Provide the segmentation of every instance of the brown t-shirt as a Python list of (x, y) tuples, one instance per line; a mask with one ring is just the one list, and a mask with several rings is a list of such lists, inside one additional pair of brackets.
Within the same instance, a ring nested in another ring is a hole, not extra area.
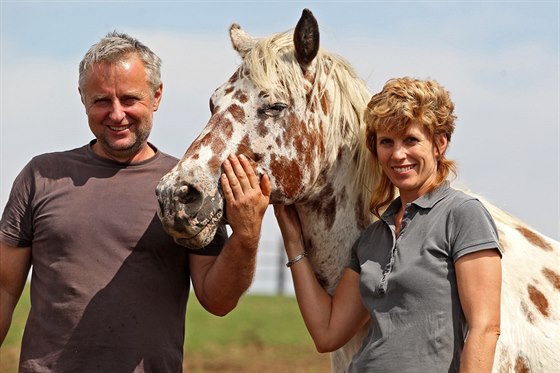
[[(31, 295), (32, 306), (24, 333), (21, 352), (21, 372), (180, 372), (182, 364), (186, 304), (189, 292), (188, 249), (178, 245), (165, 233), (157, 216), (156, 186), (162, 176), (176, 164), (177, 159), (158, 151), (150, 160), (125, 166), (96, 156), (88, 145), (69, 151), (42, 155), (34, 158), (21, 172), (15, 181), (0, 223), (0, 239), (6, 244), (19, 247), (31, 247), (32, 264)], [(223, 227), (207, 248), (193, 252), (202, 255), (218, 255), (228, 235)]]

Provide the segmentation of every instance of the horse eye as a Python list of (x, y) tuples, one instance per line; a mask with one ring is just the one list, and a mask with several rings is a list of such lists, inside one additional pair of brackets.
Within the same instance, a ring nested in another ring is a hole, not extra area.
[(283, 103), (276, 103), (270, 107), (270, 110), (277, 111), (281, 111), (288, 107), (287, 106), (287, 105)]
[(279, 115), (283, 110), (287, 108), (287, 105), (283, 103), (275, 103), (271, 105), (266, 105), (266, 106), (258, 110), (259, 114), (263, 114), (268, 116), (271, 117), (275, 117)]

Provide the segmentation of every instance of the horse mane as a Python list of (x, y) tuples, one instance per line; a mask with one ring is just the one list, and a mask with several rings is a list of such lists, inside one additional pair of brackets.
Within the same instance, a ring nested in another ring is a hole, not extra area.
[[(308, 97), (310, 106), (315, 105), (315, 112), (321, 112), (321, 98), (327, 93), (332, 103), (328, 116), (330, 125), (326, 126), (325, 133), (327, 158), (334, 161), (338, 155), (338, 150), (343, 145), (348, 146), (356, 163), (356, 176), (353, 181), (355, 190), (360, 191), (362, 196), (369, 196), (363, 200), (365, 212), (369, 210), (369, 197), (373, 189), (374, 181), (379, 179), (379, 170), (366, 146), (365, 140), (366, 128), (363, 116), (366, 107), (372, 95), (363, 80), (359, 78), (352, 66), (342, 57), (320, 49), (312, 67), (314, 74), (313, 82), (306, 79), (296, 58), (293, 42), (293, 29), (285, 32), (274, 34), (267, 38), (258, 39), (253, 47), (244, 57), (239, 73), (253, 82), (257, 88), (265, 91), (272, 99), (287, 100), (291, 97)], [(311, 95), (307, 94), (311, 83)]]

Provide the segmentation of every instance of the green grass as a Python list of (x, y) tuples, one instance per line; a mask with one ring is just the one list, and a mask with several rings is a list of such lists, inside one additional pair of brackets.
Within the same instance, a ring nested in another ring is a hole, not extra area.
[(218, 317), (207, 313), (200, 305), (192, 293), (188, 303), (187, 320), (187, 328), (186, 345), (190, 351), (198, 351), (203, 350), (209, 346), (246, 345), (256, 344), (279, 345), (307, 345), (312, 341), (308, 335), (294, 298), (290, 297), (248, 295), (243, 297), (236, 308), (229, 314), (224, 317)]
[(12, 323), (9, 331), (2, 346), (2, 348), (10, 346), (19, 346), (23, 333), (23, 331), (30, 307), (29, 291), (28, 284), (24, 290), (20, 299), (17, 305), (12, 318)]
[[(207, 313), (198, 302), (195, 296), (192, 292), (188, 302), (185, 343), (185, 372), (262, 372), (266, 367), (275, 366), (277, 371), (304, 372), (317, 372), (328, 371), (328, 355), (316, 353), (300, 314), (294, 297), (247, 295), (242, 297), (236, 309), (222, 318)], [(17, 364), (23, 329), (30, 305), (27, 286), (15, 311), (11, 327), (0, 352), (0, 372), (11, 373), (17, 372)]]
[(8, 373), (17, 372), (17, 367), (19, 359), (19, 351), (24, 327), (30, 307), (29, 290), (28, 284), (24, 290), (20, 299), (14, 311), (12, 318), (12, 323), (0, 350), (0, 372)]

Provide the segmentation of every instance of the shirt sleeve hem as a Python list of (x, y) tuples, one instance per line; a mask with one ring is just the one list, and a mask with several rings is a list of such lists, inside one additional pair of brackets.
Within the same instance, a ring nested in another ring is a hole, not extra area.
[(455, 262), (460, 258), (465, 255), (471, 253), (484, 250), (491, 250), (496, 249), (502, 257), (502, 252), (499, 244), (495, 241), (491, 240), (487, 241), (468, 246), (458, 251), (454, 256), (453, 260)]
[(26, 247), (31, 247), (31, 242), (18, 238), (10, 236), (3, 232), (0, 232), (0, 242), (4, 244), (9, 246), (21, 248)]

